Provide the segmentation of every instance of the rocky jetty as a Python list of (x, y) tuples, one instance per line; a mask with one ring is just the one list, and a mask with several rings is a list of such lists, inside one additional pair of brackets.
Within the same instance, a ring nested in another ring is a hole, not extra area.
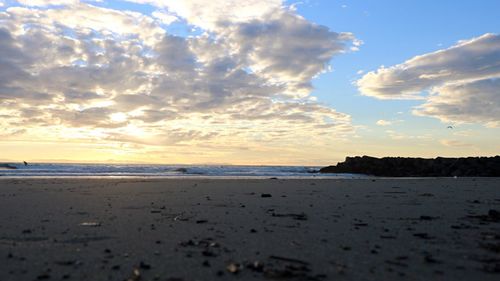
[(341, 162), (334, 166), (323, 167), (318, 171), (321, 173), (352, 173), (378, 176), (397, 177), (451, 177), (455, 176), (460, 177), (500, 177), (500, 156), (490, 157), (442, 158), (444, 157), (438, 157), (434, 159), (395, 157), (389, 157), (379, 158), (367, 156), (346, 157), (345, 162)]

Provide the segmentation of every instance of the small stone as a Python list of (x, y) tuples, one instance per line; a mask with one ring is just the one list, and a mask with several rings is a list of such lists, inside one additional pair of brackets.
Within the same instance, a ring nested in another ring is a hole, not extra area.
[(43, 280), (50, 279), (50, 275), (46, 273), (44, 273), (42, 274), (37, 276), (37, 280)]
[(145, 263), (142, 261), (141, 261), (139, 265), (139, 268), (146, 270), (152, 269), (151, 268), (151, 266), (149, 264)]
[(426, 255), (424, 258), (424, 261), (428, 263), (440, 263), (439, 261), (434, 258), (430, 255)]
[(426, 233), (416, 233), (414, 234), (413, 235), (413, 236), (418, 237), (422, 239), (431, 240), (429, 239), (433, 239), (435, 238), (431, 236)]
[(236, 274), (240, 271), (240, 265), (235, 263), (230, 263), (226, 268), (227, 271), (231, 273)]
[(203, 252), (202, 250), (202, 255), (208, 257), (214, 257), (217, 255), (213, 252), (208, 250), (204, 250)]

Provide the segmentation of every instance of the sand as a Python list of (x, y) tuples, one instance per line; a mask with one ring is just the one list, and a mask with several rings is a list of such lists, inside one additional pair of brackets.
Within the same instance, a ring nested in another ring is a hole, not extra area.
[(500, 280), (500, 213), (500, 178), (459, 178), (455, 179), (367, 179), (359, 180), (229, 179), (0, 179), (0, 280), (295, 280)]

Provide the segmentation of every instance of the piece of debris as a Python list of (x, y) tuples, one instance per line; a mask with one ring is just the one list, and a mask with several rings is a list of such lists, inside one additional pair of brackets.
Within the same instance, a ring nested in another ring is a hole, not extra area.
[(271, 214), (271, 216), (276, 217), (290, 217), (294, 219), (295, 220), (307, 220), (307, 216), (304, 212), (296, 214), (294, 213), (282, 213), (282, 214), (274, 212), (274, 209), (269, 209), (267, 212)]
[(272, 255), (268, 257), (271, 259), (283, 261), (289, 262), (296, 263), (304, 265), (309, 265), (309, 263), (308, 262), (293, 258), (284, 257)]

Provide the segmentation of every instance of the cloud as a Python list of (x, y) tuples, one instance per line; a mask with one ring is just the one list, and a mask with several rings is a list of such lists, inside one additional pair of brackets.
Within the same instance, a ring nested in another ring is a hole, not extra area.
[(382, 120), (379, 120), (375, 123), (379, 126), (389, 126), (393, 124), (393, 122), (392, 121), (384, 120), (380, 119)]
[(500, 120), (500, 78), (496, 79), (492, 79), (478, 80), (473, 82), (460, 84), (451, 84), (433, 88), (434, 93), (429, 97), (425, 103), (415, 108), (413, 113), (420, 116), (429, 116), (438, 118), (442, 121), (448, 123), (458, 123), (462, 122), (473, 123), (481, 123), (488, 124), (493, 128)]
[[(114, 10), (76, 1), (59, 1), (35, 1), (26, 6), (9, 7), (0, 16), (0, 126), (0, 134), (19, 132), (16, 136), (32, 139), (84, 139), (108, 142), (131, 142), (140, 145), (167, 145), (182, 144), (244, 147), (254, 147), (264, 144), (277, 144), (283, 141), (300, 146), (344, 138), (354, 132), (350, 116), (318, 103), (310, 97), (311, 79), (325, 70), (332, 57), (347, 51), (354, 37), (347, 33), (336, 33), (323, 26), (313, 24), (282, 5), (282, 1), (260, 1), (254, 0), (238, 5), (236, 1), (203, 1), (207, 6), (203, 8), (200, 1), (134, 1), (156, 5), (164, 13), (156, 12), (151, 16), (136, 12)], [(172, 14), (183, 18), (178, 21), (185, 21), (204, 30), (202, 34), (182, 37), (170, 34), (162, 26), (165, 22), (163, 16)]]
[(182, 1), (174, 0), (128, 0), (126, 1), (144, 4), (150, 4), (162, 9), (165, 9), (176, 14), (180, 17), (187, 20), (191, 24), (200, 27), (206, 30), (216, 30), (219, 22), (224, 21), (236, 23), (249, 21), (261, 18), (282, 8), (282, 0), (249, 0), (245, 1), (233, 0), (215, 0), (211, 1), (197, 0), (186, 0)]
[(23, 5), (28, 6), (32, 6), (36, 7), (37, 6), (41, 7), (46, 6), (66, 5), (75, 4), (81, 2), (78, 0), (17, 0), (17, 2)]
[(226, 0), (216, 0), (208, 2), (201, 0), (171, 1), (139, 0), (128, 0), (133, 2), (148, 3), (175, 14), (184, 19), (190, 24), (200, 28), (213, 36), (223, 48), (239, 60), (235, 63), (244, 64), (253, 74), (265, 79), (274, 84), (280, 84), (284, 86), (283, 94), (301, 97), (307, 96), (312, 89), (311, 79), (328, 69), (328, 64), (333, 56), (350, 50), (356, 51), (363, 42), (357, 39), (350, 33), (336, 33), (323, 26), (312, 23), (285, 6), (282, 0), (252, 0), (248, 1)]
[(387, 130), (385, 131), (391, 139), (396, 140), (419, 140), (423, 141), (424, 140), (428, 140), (432, 139), (432, 136), (428, 134), (418, 135), (409, 135), (405, 133), (399, 132), (392, 130)]
[[(48, 47), (49, 41), (53, 41), (57, 43), (79, 44), (84, 48), (92, 45), (94, 54), (99, 54), (99, 49), (104, 49), (104, 44), (121, 44), (125, 40), (132, 44), (136, 42), (136, 47), (151, 47), (163, 38), (165, 31), (158, 26), (152, 18), (137, 12), (114, 10), (81, 3), (68, 6), (54, 7), (40, 9), (21, 7), (8, 7), (5, 14), (0, 14), (0, 20), (4, 20), (3, 26), (14, 35), (19, 35), (19, 38), (25, 41), (31, 41), (33, 48), (40, 47), (51, 52), (47, 60), (55, 60), (67, 59), (70, 52), (79, 50), (70, 45), (63, 46), (59, 49), (52, 49)], [(105, 59), (104, 56), (90, 58), (97, 59)], [(47, 40), (44, 42), (38, 42), (39, 39)], [(135, 50), (136, 53), (143, 50)], [(31, 37), (24, 35), (31, 34)], [(121, 48), (127, 47), (122, 45)]]
[(218, 31), (226, 38), (227, 42), (248, 65), (255, 74), (276, 84), (282, 84), (287, 88), (287, 92), (292, 95), (307, 96), (312, 89), (310, 81), (315, 76), (325, 71), (330, 60), (334, 55), (345, 52), (347, 43), (354, 40), (353, 34), (332, 32), (325, 27), (313, 24), (301, 17), (288, 11), (279, 11), (263, 20), (254, 20), (239, 24), (223, 23), (218, 26)]
[(473, 147), (473, 145), (469, 143), (461, 142), (463, 141), (455, 140), (444, 139), (440, 141), (441, 144), (448, 147), (456, 147), (460, 148), (467, 147)]
[(0, 131), (0, 135), (3, 139), (7, 139), (12, 138), (17, 136), (22, 135), (26, 132), (26, 129), (8, 129), (1, 132)]
[(422, 105), (417, 107), (412, 113), (419, 115), (435, 117), (445, 122), (473, 122), (487, 124), (499, 123), (500, 93), (498, 89), (500, 74), (500, 36), (495, 34), (485, 34), (479, 37), (458, 42), (455, 46), (427, 54), (417, 56), (401, 64), (387, 68), (382, 67), (365, 75), (355, 83), (362, 94), (380, 99), (422, 99), (427, 101)]
[(154, 11), (152, 14), (153, 17), (157, 19), (162, 23), (168, 25), (178, 20), (179, 19), (175, 16), (171, 14), (161, 11)]

